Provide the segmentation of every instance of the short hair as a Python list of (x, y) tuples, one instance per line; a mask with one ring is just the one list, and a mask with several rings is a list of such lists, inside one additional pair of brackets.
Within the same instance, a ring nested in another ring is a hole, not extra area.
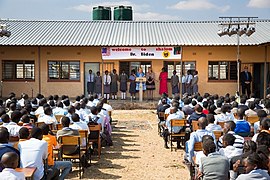
[(206, 129), (204, 128), (206, 127), (208, 123), (205, 117), (200, 117), (198, 120), (198, 126), (202, 128), (202, 129)]
[(7, 152), (3, 154), (1, 158), (1, 162), (5, 169), (6, 168), (12, 168), (12, 169), (17, 167), (19, 162), (19, 155), (17, 153), (13, 152)]
[(193, 106), (197, 105), (197, 102), (194, 100), (192, 100), (191, 103)]
[(7, 128), (5, 127), (0, 127), (0, 143), (8, 143), (9, 139), (9, 133)]
[(202, 138), (202, 142), (207, 141), (205, 140), (210, 140), (214, 141), (214, 138), (210, 135), (204, 135)]
[(207, 114), (206, 116), (208, 123), (214, 123), (215, 122), (215, 118), (213, 114)]
[(59, 107), (63, 108), (63, 104), (60, 100), (59, 102), (57, 102), (56, 106)]
[(20, 119), (22, 116), (21, 112), (17, 110), (16, 110), (12, 112), (11, 115), (11, 121), (16, 122), (14, 123), (18, 123), (20, 120)]
[(49, 115), (53, 114), (52, 113), (52, 111), (51, 107), (45, 107), (44, 112), (44, 114)]
[(217, 100), (216, 105), (216, 106), (220, 108), (221, 107), (223, 102), (221, 100)]
[(50, 129), (49, 125), (47, 124), (42, 124), (40, 127), (42, 131), (43, 136), (44, 135), (48, 135), (51, 130)]
[(236, 125), (234, 121), (226, 121), (225, 124), (227, 124), (229, 129), (229, 130), (234, 131), (236, 127)]
[(266, 168), (263, 162), (264, 162), (263, 158), (261, 158), (259, 154), (255, 153), (251, 153), (246, 159), (247, 162), (252, 165), (257, 165), (255, 166), (259, 169), (264, 169)]
[(269, 149), (270, 147), (270, 134), (266, 132), (263, 132), (259, 133), (257, 137), (257, 141), (256, 141), (258, 146), (261, 145), (266, 145)]
[(30, 117), (26, 114), (22, 116), (21, 121), (24, 123), (30, 123)]
[(92, 114), (95, 115), (99, 112), (98, 111), (97, 107), (93, 106), (90, 108)]
[(21, 127), (19, 131), (19, 138), (22, 139), (28, 139), (30, 134), (29, 129), (25, 127)]
[(254, 141), (250, 140), (246, 140), (248, 141), (245, 141), (243, 147), (243, 151), (244, 153), (249, 152), (256, 152), (257, 146), (257, 145)]
[(209, 139), (207, 140), (206, 140), (202, 143), (203, 145), (204, 152), (205, 150), (207, 154), (212, 153), (216, 151), (216, 146), (213, 140)]
[(204, 108), (207, 108), (209, 103), (206, 101), (205, 100), (202, 104)]
[(195, 111), (200, 112), (204, 111), (203, 110), (202, 106), (198, 104), (196, 104), (195, 109)]
[(203, 101), (203, 97), (202, 96), (198, 96), (197, 99), (198, 102), (202, 102)]
[(254, 101), (250, 101), (248, 104), (249, 109), (254, 110), (255, 108), (255, 102)]
[(63, 118), (62, 116), (61, 123), (63, 127), (69, 127), (70, 123), (70, 118), (65, 116)]
[(80, 120), (80, 118), (78, 114), (74, 113), (73, 115), (72, 113), (72, 120), (75, 122), (79, 122)]
[(15, 109), (16, 111), (16, 103), (14, 103), (12, 102), (9, 106), (10, 110), (14, 111)]
[(245, 109), (244, 108), (240, 108), (238, 109), (237, 110), (237, 115), (239, 118), (243, 118), (243, 117), (245, 114)]
[(260, 109), (260, 110), (257, 111), (258, 118), (259, 117), (267, 117), (267, 114), (265, 110)]
[(262, 129), (267, 130), (269, 130), (270, 126), (270, 119), (269, 118), (265, 118), (264, 120), (263, 118), (261, 122), (260, 120), (260, 124), (262, 128)]
[(0, 108), (0, 116), (3, 116), (1, 115), (6, 114), (6, 110), (4, 108)]
[(189, 98), (185, 98), (184, 100), (184, 104), (187, 105), (190, 103), (190, 99)]
[(42, 139), (42, 131), (39, 127), (35, 127), (33, 128), (32, 128), (30, 136), (31, 138)]
[(233, 145), (235, 141), (236, 138), (235, 137), (233, 134), (228, 133), (223, 136), (223, 140), (225, 143), (226, 141), (228, 145)]
[(10, 118), (8, 114), (3, 114), (1, 117), (2, 121), (5, 123), (9, 123), (10, 122)]

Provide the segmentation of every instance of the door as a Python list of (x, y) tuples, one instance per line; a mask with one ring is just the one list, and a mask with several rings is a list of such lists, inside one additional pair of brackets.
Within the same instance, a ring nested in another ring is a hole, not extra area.
[(90, 68), (94, 74), (95, 76), (96, 74), (97, 73), (95, 72), (100, 71), (100, 63), (84, 63), (84, 92), (85, 96), (89, 95), (87, 93), (87, 76), (89, 73)]
[[(264, 72), (264, 63), (254, 63), (253, 68), (254, 66), (253, 71), (253, 80), (252, 84), (253, 88), (253, 91), (256, 97), (263, 98), (264, 98), (264, 79), (265, 81)], [(266, 64), (267, 68), (267, 70), (269, 65), (268, 63)], [(267, 74), (267, 78), (269, 75), (270, 74)], [(265, 80), (268, 82), (268, 79)]]

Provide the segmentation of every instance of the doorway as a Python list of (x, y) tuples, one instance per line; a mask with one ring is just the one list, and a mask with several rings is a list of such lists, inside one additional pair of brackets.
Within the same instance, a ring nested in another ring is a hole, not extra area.
[(87, 89), (87, 77), (89, 73), (90, 68), (94, 74), (95, 76), (96, 74), (97, 73), (95, 72), (100, 71), (100, 63), (84, 63), (84, 95), (87, 96), (88, 96)]
[[(254, 63), (253, 68), (253, 82), (252, 86), (253, 88), (253, 92), (255, 95), (255, 96), (260, 98), (264, 98), (264, 63)], [(269, 67), (269, 63), (266, 64), (267, 68), (266, 69), (270, 68)], [(268, 78), (266, 80), (266, 82), (269, 82)], [(269, 73), (267, 73), (267, 77), (270, 75), (269, 74)]]

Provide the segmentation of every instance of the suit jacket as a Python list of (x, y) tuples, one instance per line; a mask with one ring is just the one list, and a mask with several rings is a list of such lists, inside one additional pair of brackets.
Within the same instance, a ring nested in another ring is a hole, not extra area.
[(246, 71), (242, 71), (240, 74), (240, 80), (242, 85), (244, 85), (246, 81), (251, 82), (252, 81), (252, 77), (250, 72), (246, 72), (248, 73), (248, 79), (245, 72)]

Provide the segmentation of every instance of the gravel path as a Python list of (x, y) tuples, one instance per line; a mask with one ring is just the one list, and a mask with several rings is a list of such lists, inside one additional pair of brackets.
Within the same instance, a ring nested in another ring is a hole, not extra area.
[[(92, 166), (86, 169), (83, 178), (88, 179), (125, 179), (129, 180), (136, 179), (173, 179), (184, 180), (189, 179), (187, 167), (182, 163), (184, 152), (183, 150), (179, 150), (171, 152), (170, 149), (163, 148), (163, 139), (157, 135), (157, 123), (155, 111), (151, 110), (115, 110), (112, 115), (114, 128), (113, 131), (113, 140), (114, 146), (103, 148), (101, 158), (98, 162), (97, 157), (93, 157)], [(76, 171), (70, 174), (70, 179), (78, 179)]]

